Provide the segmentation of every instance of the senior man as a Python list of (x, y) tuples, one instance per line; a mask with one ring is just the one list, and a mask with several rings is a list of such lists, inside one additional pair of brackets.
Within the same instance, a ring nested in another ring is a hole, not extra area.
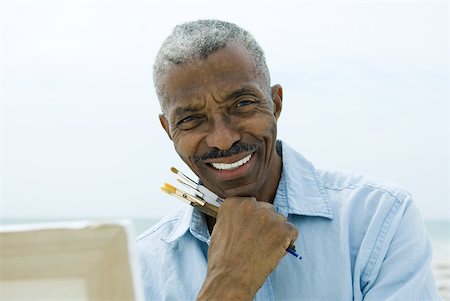
[[(270, 77), (262, 49), (248, 32), (233, 24), (216, 20), (202, 20), (178, 25), (162, 45), (154, 65), (154, 82), (161, 106), (160, 122), (174, 146), (177, 153), (207, 187), (225, 200), (219, 209), (217, 219), (211, 218), (188, 206), (168, 216), (138, 238), (146, 300), (439, 300), (430, 268), (431, 246), (419, 214), (408, 193), (394, 185), (362, 176), (318, 170), (308, 161), (285, 143), (277, 140), (277, 121), (281, 114), (283, 94), (281, 85), (270, 85)], [(294, 242), (303, 259), (285, 255), (288, 247)]]

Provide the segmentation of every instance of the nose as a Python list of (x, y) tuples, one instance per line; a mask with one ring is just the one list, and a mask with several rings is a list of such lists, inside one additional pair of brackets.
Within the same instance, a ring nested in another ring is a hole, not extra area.
[(222, 150), (226, 150), (230, 148), (233, 144), (241, 139), (241, 135), (234, 127), (232, 123), (228, 118), (221, 115), (222, 114), (218, 114), (211, 117), (209, 127), (208, 133), (206, 137), (206, 142), (208, 146), (212, 148), (216, 148)]

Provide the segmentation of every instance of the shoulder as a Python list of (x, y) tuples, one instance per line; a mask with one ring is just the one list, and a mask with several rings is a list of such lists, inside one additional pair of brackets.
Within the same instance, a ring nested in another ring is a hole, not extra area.
[(392, 210), (396, 212), (407, 207), (413, 201), (410, 193), (398, 184), (366, 175), (362, 175), (346, 172), (342, 172), (326, 170), (317, 170), (318, 177), (325, 192), (328, 197), (331, 204), (336, 206), (345, 208), (347, 210), (358, 210), (360, 214), (365, 212), (368, 216), (372, 216), (376, 212), (387, 214)]
[(138, 252), (142, 260), (151, 260), (154, 262), (159, 255), (165, 253), (170, 249), (172, 241), (181, 236), (189, 229), (189, 223), (185, 220), (190, 218), (189, 208), (185, 208), (183, 207), (166, 216), (149, 229), (145, 231), (136, 238), (136, 244)]
[(183, 209), (178, 209), (180, 210), (175, 211), (168, 215), (163, 218), (150, 228), (139, 235), (136, 239), (137, 243), (140, 244), (150, 241), (161, 239), (162, 237), (166, 237), (170, 235), (174, 230), (182, 218), (183, 214)]
[[(360, 284), (363, 291), (367, 291), (373, 284), (382, 271), (383, 263), (389, 257), (398, 259), (407, 258), (409, 250), (416, 250), (416, 257), (420, 259), (416, 266), (421, 266), (425, 269), (431, 258), (431, 250), (428, 237), (419, 211), (413, 201), (411, 194), (399, 185), (385, 180), (378, 179), (365, 175), (357, 175), (350, 173), (318, 170), (318, 174), (331, 205), (336, 213), (336, 217), (341, 225), (345, 225), (349, 231), (349, 239), (355, 250), (356, 263), (354, 273), (360, 277)], [(414, 268), (410, 270), (411, 275), (415, 272)], [(401, 269), (408, 270), (403, 264)], [(406, 277), (409, 275), (401, 275), (398, 277)], [(410, 262), (415, 262), (413, 257)]]
[(371, 219), (383, 220), (388, 214), (399, 213), (404, 209), (405, 205), (411, 202), (411, 195), (404, 189), (398, 185), (388, 181), (374, 178), (374, 177), (346, 172), (318, 169), (309, 161), (300, 154), (286, 144), (283, 144), (283, 166), (285, 174), (285, 180), (289, 185), (289, 192), (305, 198), (312, 197), (323, 200), (326, 207), (332, 212), (331, 216), (338, 218), (342, 217), (348, 221), (350, 226), (357, 226), (357, 224), (370, 223)]
[(365, 175), (358, 175), (353, 173), (318, 170), (318, 175), (331, 207), (339, 224), (344, 225), (348, 231), (349, 238), (355, 249), (354, 251), (359, 253), (359, 259), (367, 263), (376, 261), (383, 257), (383, 253), (388, 250), (384, 248), (388, 246), (395, 235), (403, 235), (407, 232), (412, 238), (416, 235), (406, 228), (399, 230), (401, 223), (422, 225), (421, 218), (409, 192), (397, 184), (384, 180)]
[(357, 191), (364, 190), (368, 192), (377, 192), (388, 195), (393, 198), (398, 199), (404, 199), (410, 196), (409, 192), (397, 184), (389, 181), (373, 177), (372, 176), (339, 171), (323, 170), (318, 169), (317, 171), (324, 189), (339, 191)]
[(389, 206), (393, 204), (400, 204), (406, 202), (411, 198), (410, 194), (404, 189), (395, 183), (365, 175), (361, 175), (347, 172), (318, 169), (309, 161), (300, 154), (283, 142), (283, 168), (285, 169), (287, 181), (291, 183), (297, 183), (304, 187), (295, 190), (300, 193), (307, 187), (319, 191), (322, 198), (331, 205), (338, 208), (352, 206)]

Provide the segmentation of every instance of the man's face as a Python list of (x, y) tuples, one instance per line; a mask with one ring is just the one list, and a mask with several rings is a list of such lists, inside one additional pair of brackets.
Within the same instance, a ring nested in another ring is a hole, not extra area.
[(260, 196), (270, 182), (276, 181), (275, 188), (278, 182), (279, 170), (281, 161), (275, 150), (277, 128), (276, 123), (281, 110), (281, 101), (282, 95), (281, 86), (267, 87), (262, 77), (256, 74), (254, 64), (247, 51), (239, 46), (228, 46), (213, 53), (207, 59), (174, 67), (169, 70), (164, 81), (168, 97), (165, 109), (165, 115), (160, 115), (161, 123), (173, 142), (177, 152), (183, 160), (202, 181), (209, 188), (223, 198), (234, 196)]

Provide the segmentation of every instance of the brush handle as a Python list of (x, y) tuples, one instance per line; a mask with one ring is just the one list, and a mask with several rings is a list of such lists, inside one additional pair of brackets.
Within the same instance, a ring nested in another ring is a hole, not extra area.
[(191, 202), (191, 206), (195, 207), (196, 208), (200, 211), (211, 217), (216, 218), (217, 216), (218, 207), (215, 206), (209, 203), (205, 202), (206, 203), (202, 206), (196, 203)]

